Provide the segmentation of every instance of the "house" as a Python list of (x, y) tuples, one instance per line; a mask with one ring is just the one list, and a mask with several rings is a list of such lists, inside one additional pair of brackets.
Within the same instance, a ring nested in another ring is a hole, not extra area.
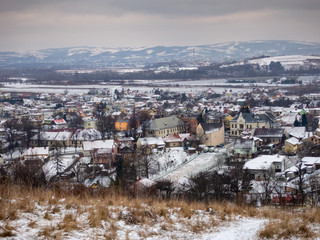
[(286, 140), (285, 141), (284, 151), (286, 154), (293, 155), (297, 154), (302, 148), (303, 146), (303, 142), (298, 139), (294, 137), (292, 137)]
[(115, 144), (114, 140), (96, 140), (94, 141), (83, 141), (82, 147), (83, 149), (83, 154), (85, 157), (89, 157), (92, 156), (93, 150), (96, 149), (109, 149), (116, 148), (116, 144)]
[[(315, 171), (320, 169), (320, 157), (305, 157), (303, 158), (302, 158), (300, 162), (299, 162), (294, 166), (291, 167), (285, 170), (285, 176), (288, 178), (294, 178), (298, 176), (300, 171), (304, 174), (306, 173), (309, 174), (313, 173)], [(300, 170), (299, 169), (300, 167)]]
[(254, 157), (257, 153), (258, 152), (256, 143), (254, 139), (247, 139), (237, 138), (234, 144), (234, 156), (238, 158), (250, 158)]
[(180, 134), (171, 134), (169, 135), (164, 138), (165, 146), (169, 148), (174, 147), (182, 147), (183, 145), (183, 139), (178, 135)]
[(121, 156), (123, 160), (132, 159), (134, 153), (134, 149), (132, 147), (124, 146), (123, 145), (118, 148), (118, 152)]
[(130, 129), (130, 121), (127, 119), (119, 119), (115, 121), (115, 130), (118, 131), (129, 131)]
[(52, 125), (57, 129), (59, 129), (66, 128), (67, 126), (67, 122), (63, 119), (55, 119), (57, 120), (53, 120), (51, 124)]
[(73, 147), (81, 147), (84, 141), (91, 141), (100, 140), (102, 139), (102, 135), (101, 134), (98, 130), (94, 129), (77, 129), (71, 137), (69, 141), (69, 145)]
[(150, 120), (147, 124), (145, 130), (145, 136), (148, 137), (164, 137), (170, 134), (175, 134), (183, 133), (185, 130), (184, 124), (182, 120), (175, 116), (171, 116), (169, 117), (154, 119)]
[(251, 131), (257, 128), (269, 128), (270, 126), (267, 121), (255, 118), (253, 114), (249, 112), (240, 112), (235, 118), (230, 120), (230, 137), (235, 137), (240, 136), (243, 131), (245, 130), (249, 130)]
[(83, 119), (82, 117), (84, 129), (97, 129), (96, 123), (96, 119), (91, 117), (84, 117)]
[(117, 144), (120, 146), (124, 146), (133, 147), (133, 143), (134, 139), (133, 137), (118, 137), (116, 140)]
[(26, 166), (30, 167), (34, 167), (41, 166), (44, 162), (46, 160), (49, 158), (49, 148), (45, 147), (29, 147), (22, 155), (22, 159), (26, 165)]
[(97, 140), (95, 141), (84, 141), (83, 144), (83, 155), (86, 157), (91, 157), (92, 159), (92, 163), (95, 164), (103, 164), (106, 166), (111, 167), (111, 165), (115, 160), (116, 155), (118, 151), (117, 147), (114, 141), (115, 140)]
[(95, 164), (103, 164), (109, 168), (111, 168), (111, 164), (114, 162), (115, 158), (114, 149), (112, 148), (94, 148), (93, 151), (93, 156), (92, 163)]
[(58, 134), (58, 132), (51, 132), (47, 131), (45, 132), (41, 132), (35, 135), (31, 138), (31, 146), (44, 146), (49, 147), (53, 145), (54, 145), (54, 141), (56, 137)]
[(150, 147), (152, 149), (162, 150), (164, 148), (165, 144), (162, 138), (160, 137), (150, 137), (148, 138), (139, 138), (137, 142), (137, 148), (139, 149), (147, 147)]
[(282, 144), (284, 140), (284, 129), (280, 128), (255, 128), (253, 136), (256, 137), (257, 137), (263, 140), (263, 144), (267, 144), (271, 143), (276, 144)]
[(196, 147), (197, 146), (195, 142), (193, 142), (197, 140), (197, 137), (196, 136), (191, 134), (192, 133), (182, 133), (180, 134), (179, 135), (182, 140), (184, 148), (185, 147), (192, 146)]
[(54, 143), (58, 146), (65, 147), (69, 147), (70, 145), (70, 139), (73, 133), (74, 132), (68, 131), (61, 131), (60, 133), (59, 131), (54, 140)]
[(251, 175), (251, 178), (257, 181), (264, 180), (266, 176), (274, 175), (274, 174), (278, 172), (282, 172), (285, 170), (286, 160), (286, 156), (275, 154), (277, 155), (262, 155), (260, 156), (247, 161), (244, 165), (243, 168), (248, 170), (250, 175)]
[(303, 139), (306, 135), (306, 128), (304, 127), (296, 127), (290, 126), (292, 127), (284, 127), (285, 130), (284, 133), (287, 138), (294, 137), (298, 139)]
[(72, 131), (64, 130), (54, 130), (50, 131), (40, 132), (40, 136), (39, 134), (34, 135), (31, 139), (31, 146), (40, 146), (51, 147), (56, 146), (65, 147), (69, 147), (70, 145), (70, 139), (73, 133)]
[(314, 133), (312, 138), (313, 142), (313, 144), (320, 144), (320, 128), (317, 128)]
[(303, 162), (303, 168), (305, 165), (306, 169), (307, 174), (308, 173), (312, 173), (312, 172), (320, 169), (320, 157), (303, 157), (301, 160), (302, 164)]
[(221, 123), (200, 123), (197, 128), (196, 130), (197, 134), (196, 135), (204, 145), (209, 146), (216, 146), (220, 144), (224, 144), (225, 139), (224, 138), (225, 134), (224, 133), (224, 125)]

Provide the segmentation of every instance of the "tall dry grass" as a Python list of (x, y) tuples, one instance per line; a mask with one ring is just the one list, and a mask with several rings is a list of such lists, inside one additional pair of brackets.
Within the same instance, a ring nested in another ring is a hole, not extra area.
[[(199, 233), (217, 226), (223, 222), (233, 220), (235, 216), (264, 218), (269, 220), (259, 234), (260, 238), (287, 238), (292, 237), (312, 239), (315, 235), (312, 229), (312, 224), (320, 224), (320, 208), (303, 209), (267, 207), (260, 209), (248, 205), (223, 202), (206, 203), (171, 199), (167, 200), (160, 200), (150, 197), (141, 198), (129, 196), (121, 192), (107, 190), (97, 193), (81, 187), (66, 191), (61, 187), (50, 189), (34, 188), (16, 185), (0, 184), (0, 221), (7, 222), (6, 228), (0, 229), (0, 236), (14, 236), (15, 232), (9, 223), (19, 218), (19, 213), (33, 213), (37, 204), (46, 208), (42, 216), (43, 220), (49, 221), (60, 216), (57, 226), (47, 226), (40, 229), (38, 236), (50, 238), (60, 238), (64, 233), (79, 229), (82, 223), (77, 220), (79, 215), (86, 216), (89, 228), (103, 227), (105, 230), (104, 239), (116, 239), (119, 228), (116, 223), (119, 219), (129, 224), (144, 226), (139, 232), (143, 239), (155, 233), (148, 232), (148, 227), (158, 223), (162, 231), (176, 231), (172, 214), (192, 232)], [(198, 216), (199, 210), (210, 217), (202, 221)], [(34, 220), (30, 220), (29, 227), (38, 227), (40, 224)]]

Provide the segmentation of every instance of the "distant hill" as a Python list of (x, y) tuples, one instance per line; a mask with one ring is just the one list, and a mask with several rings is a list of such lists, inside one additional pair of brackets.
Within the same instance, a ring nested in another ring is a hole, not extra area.
[(163, 62), (172, 62), (176, 61), (187, 65), (194, 64), (238, 61), (240, 60), (264, 56), (299, 55), (320, 55), (320, 43), (308, 42), (282, 41), (272, 40), (268, 41), (231, 42), (218, 44), (195, 46), (176, 46), (166, 47), (162, 46), (143, 48), (111, 48), (79, 47), (46, 49), (30, 52), (0, 52), (0, 68), (51, 68), (55, 69), (82, 68), (128, 67), (141, 67)]

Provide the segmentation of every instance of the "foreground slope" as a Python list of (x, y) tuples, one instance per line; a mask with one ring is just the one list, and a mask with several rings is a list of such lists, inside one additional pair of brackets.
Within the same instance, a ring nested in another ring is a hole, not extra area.
[(244, 205), (240, 206), (230, 203), (216, 203), (206, 204), (173, 200), (161, 201), (147, 197), (130, 198), (122, 195), (104, 191), (97, 192), (87, 189), (77, 189), (72, 192), (63, 190), (59, 187), (54, 190), (30, 189), (25, 187), (0, 185), (1, 202), (0, 217), (0, 237), (7, 239), (252, 239), (267, 238), (272, 239), (283, 238), (287, 239), (308, 238), (318, 238), (320, 226), (320, 212), (319, 208), (307, 209), (282, 209), (271, 207), (258, 209)]

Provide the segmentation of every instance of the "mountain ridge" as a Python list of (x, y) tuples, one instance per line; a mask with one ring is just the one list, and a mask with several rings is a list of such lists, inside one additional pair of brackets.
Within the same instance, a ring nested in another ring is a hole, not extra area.
[(236, 41), (221, 43), (192, 46), (162, 46), (131, 48), (125, 48), (91, 47), (85, 46), (43, 49), (34, 51), (12, 51), (0, 52), (0, 68), (22, 68), (26, 67), (43, 68), (93, 68), (116, 67), (142, 67), (161, 62), (172, 62), (177, 61), (186, 65), (201, 65), (211, 63), (218, 63), (242, 60), (262, 56), (301, 55), (320, 55), (320, 43), (314, 42), (306, 42), (286, 40), (257, 40), (255, 41)]

